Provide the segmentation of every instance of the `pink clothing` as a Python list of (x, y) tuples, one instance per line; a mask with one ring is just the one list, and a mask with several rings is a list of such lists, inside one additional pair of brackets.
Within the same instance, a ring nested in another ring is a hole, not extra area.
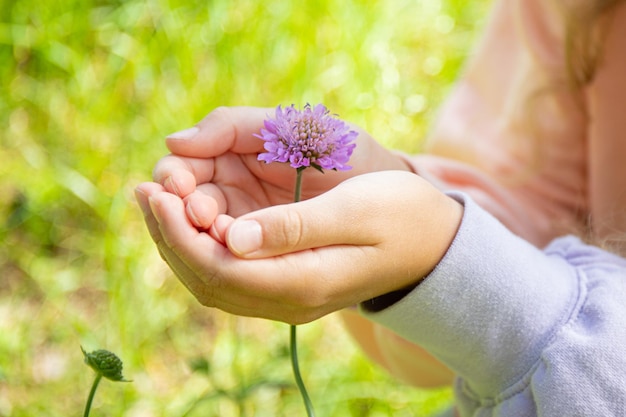
[(604, 53), (594, 79), (585, 89), (573, 92), (558, 86), (566, 74), (564, 51), (563, 12), (556, 9), (553, 2), (542, 0), (500, 0), (495, 6), (484, 37), (461, 79), (443, 107), (426, 148), (427, 154), (406, 158), (417, 172), (444, 190), (454, 189), (466, 192), (514, 232), (535, 244), (543, 246), (555, 237), (568, 233), (584, 234), (590, 224), (595, 236), (603, 238), (626, 233), (626, 80), (626, 2), (615, 8), (604, 45)]

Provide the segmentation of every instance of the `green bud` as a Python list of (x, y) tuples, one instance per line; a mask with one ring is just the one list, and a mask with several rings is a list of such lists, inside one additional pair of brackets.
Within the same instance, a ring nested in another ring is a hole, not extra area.
[(112, 381), (116, 381), (129, 382), (122, 376), (123, 364), (120, 358), (111, 352), (106, 350), (101, 349), (88, 353), (81, 347), (81, 349), (84, 355), (84, 361), (89, 366), (97, 373)]

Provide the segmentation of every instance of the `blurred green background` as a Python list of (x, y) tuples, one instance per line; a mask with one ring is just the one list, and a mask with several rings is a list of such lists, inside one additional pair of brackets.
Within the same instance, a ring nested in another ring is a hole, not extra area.
[[(166, 153), (163, 137), (167, 134), (193, 125), (214, 107), (222, 105), (271, 106), (322, 102), (343, 118), (362, 126), (387, 146), (417, 152), (437, 108), (461, 68), (485, 16), (488, 1), (441, 0), (387, 1), (316, 0), (312, 1), (263, 0), (184, 2), (175, 0), (79, 1), (0, 0), (0, 403), (0, 416), (80, 416), (94, 374), (82, 362), (80, 347), (111, 349), (124, 360), (127, 385), (103, 380), (91, 415), (146, 417), (159, 416), (292, 416), (304, 414), (287, 359), (288, 328), (284, 324), (235, 317), (199, 306), (164, 266), (149, 238), (133, 198), (134, 185), (149, 179), (153, 164)], [(424, 391), (402, 385), (365, 359), (332, 316), (300, 328), (301, 366), (319, 416), (395, 416), (430, 415), (450, 403), (450, 390)]]

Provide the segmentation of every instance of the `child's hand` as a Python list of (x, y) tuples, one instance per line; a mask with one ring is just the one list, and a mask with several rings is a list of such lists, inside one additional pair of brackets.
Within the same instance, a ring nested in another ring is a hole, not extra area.
[[(163, 257), (179, 278), (202, 304), (240, 315), (262, 317), (295, 324), (311, 321), (329, 313), (392, 291), (414, 286), (440, 261), (454, 237), (462, 216), (462, 207), (416, 175), (397, 170), (364, 175), (345, 181), (329, 191), (307, 201), (270, 207), (250, 212), (246, 187), (241, 185), (236, 197), (225, 201), (231, 212), (243, 214), (237, 220), (225, 215), (216, 217), (210, 234), (198, 231), (186, 217), (184, 201), (167, 191), (159, 184), (147, 183), (138, 187), (138, 200), (144, 212), (149, 230)], [(222, 187), (233, 187), (228, 185), (211, 184), (218, 194), (229, 195)], [(198, 194), (197, 198), (211, 201), (212, 197)]]
[[(206, 215), (210, 218), (214, 210), (236, 217), (250, 211), (273, 205), (287, 203), (293, 200), (295, 172), (288, 164), (266, 164), (257, 160), (257, 155), (263, 151), (263, 141), (253, 135), (260, 132), (264, 119), (275, 110), (247, 107), (218, 108), (205, 117), (196, 127), (170, 135), (166, 143), (172, 154), (159, 161), (154, 170), (154, 181), (164, 186), (166, 190), (182, 198), (189, 197), (193, 202), (196, 191), (200, 191), (211, 196), (216, 202), (207, 207), (199, 206), (189, 214), (197, 214), (191, 220), (196, 227), (207, 228)], [(353, 166), (353, 170), (340, 172), (328, 171), (323, 175), (312, 169), (305, 172), (303, 199), (321, 194), (348, 178), (364, 173), (385, 170), (409, 170), (402, 160), (381, 146), (365, 132), (358, 128), (352, 127), (359, 132), (358, 143), (349, 164)], [(236, 200), (237, 204), (226, 204)]]

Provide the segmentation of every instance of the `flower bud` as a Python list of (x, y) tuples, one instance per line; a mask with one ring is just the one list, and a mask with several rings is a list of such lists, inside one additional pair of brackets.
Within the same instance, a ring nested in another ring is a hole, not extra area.
[(121, 359), (111, 352), (103, 349), (96, 350), (92, 352), (88, 353), (81, 347), (81, 349), (84, 355), (84, 362), (96, 372), (108, 379), (114, 381), (120, 381), (127, 382), (122, 375), (123, 365)]

